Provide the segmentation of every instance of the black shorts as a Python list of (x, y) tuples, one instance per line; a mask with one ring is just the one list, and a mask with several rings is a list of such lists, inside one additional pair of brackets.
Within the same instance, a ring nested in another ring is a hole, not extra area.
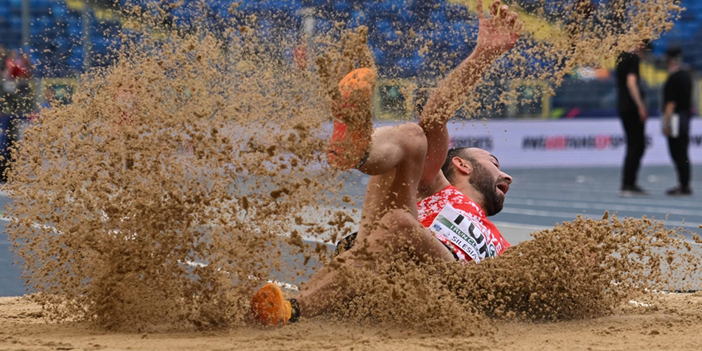
[(337, 242), (335, 251), (332, 257), (336, 257), (337, 256), (343, 252), (350, 250), (355, 244), (358, 232), (355, 232), (343, 238)]
[[(343, 238), (337, 242), (335, 251), (332, 257), (336, 257), (343, 252), (350, 250), (355, 245), (358, 232), (355, 232)], [(442, 242), (447, 249), (451, 252), (457, 262), (459, 258), (453, 249)]]

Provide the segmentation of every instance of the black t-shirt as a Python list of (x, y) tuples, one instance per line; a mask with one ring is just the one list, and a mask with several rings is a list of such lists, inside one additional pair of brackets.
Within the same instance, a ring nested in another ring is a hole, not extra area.
[(669, 102), (675, 102), (676, 106), (674, 112), (686, 117), (690, 115), (691, 111), (692, 85), (692, 81), (688, 72), (680, 70), (671, 75), (666, 82), (664, 88), (664, 106)]
[(633, 73), (636, 77), (636, 81), (643, 101), (645, 94), (641, 86), (641, 82), (639, 70), (640, 59), (638, 55), (632, 53), (624, 52), (619, 56), (616, 70), (618, 97), (618, 107), (621, 113), (633, 113), (639, 111), (633, 99), (630, 94), (626, 84), (628, 75)]

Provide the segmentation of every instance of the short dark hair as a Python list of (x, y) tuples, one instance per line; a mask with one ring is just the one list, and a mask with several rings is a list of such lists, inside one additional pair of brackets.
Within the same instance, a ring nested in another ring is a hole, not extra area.
[(666, 55), (666, 60), (671, 60), (680, 59), (682, 56), (682, 49), (678, 47), (671, 47), (666, 50), (665, 56)]
[(448, 150), (447, 157), (441, 169), (444, 175), (450, 183), (453, 183), (455, 179), (455, 167), (452, 162), (453, 158), (458, 157), (466, 160), (470, 162), (474, 168), (476, 160), (465, 151), (470, 148), (466, 147), (456, 147)]

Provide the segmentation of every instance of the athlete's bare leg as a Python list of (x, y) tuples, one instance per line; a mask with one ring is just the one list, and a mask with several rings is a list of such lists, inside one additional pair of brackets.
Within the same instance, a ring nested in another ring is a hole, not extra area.
[[(454, 256), (432, 233), (418, 222), (416, 203), (417, 188), (423, 169), (427, 143), (423, 130), (416, 124), (408, 123), (399, 126), (377, 128), (373, 133), (367, 159), (359, 170), (371, 176), (364, 200), (361, 223), (354, 247), (333, 259), (331, 263), (316, 273), (304, 285), (296, 297), (298, 316), (311, 317), (328, 310), (347, 296), (340, 293), (344, 269), (366, 267), (371, 269), (388, 259), (393, 259), (402, 251), (409, 253), (416, 260), (422, 262), (437, 260), (454, 261)], [(271, 326), (287, 322), (292, 309), (290, 302), (284, 300), (278, 287), (270, 284), (258, 291), (252, 302), (257, 319)]]
[(422, 129), (416, 124), (408, 123), (394, 127), (384, 127), (374, 130), (368, 161), (358, 170), (371, 175), (364, 199), (361, 224), (354, 247), (338, 256), (333, 264), (317, 272), (303, 287), (296, 299), (300, 305), (301, 316), (309, 317), (318, 314), (341, 297), (334, 293), (339, 289), (338, 284), (339, 266), (359, 268), (365, 266), (369, 268), (385, 259), (392, 259), (401, 251), (411, 252), (418, 261), (438, 260), (454, 261), (454, 256), (433, 234), (418, 222), (416, 203), (417, 188), (422, 173), (426, 151), (426, 138)]
[[(417, 191), (423, 171), (427, 150), (427, 140), (423, 129), (416, 124), (411, 123), (372, 130), (372, 107), (370, 99), (375, 83), (375, 71), (366, 66), (362, 66), (343, 78), (337, 91), (330, 89), (332, 112), (337, 120), (327, 155), (330, 165), (343, 169), (353, 167), (371, 176), (365, 195), (360, 226), (354, 247), (333, 260), (331, 264), (318, 272), (307, 282), (295, 298), (299, 307), (299, 314), (306, 317), (313, 316), (327, 309), (329, 303), (343, 297), (333, 293), (338, 288), (340, 267), (361, 267), (367, 265), (371, 268), (386, 258), (393, 258), (401, 251), (409, 252), (419, 261), (436, 260), (454, 261), (453, 254), (431, 233), (417, 221)], [(276, 286), (267, 286), (260, 290), (251, 302), (258, 320), (270, 325), (287, 322), (292, 306), (284, 301)], [(335, 65), (344, 69), (355, 69), (357, 65)], [(333, 72), (323, 72), (328, 78), (341, 76)], [(269, 306), (282, 306), (273, 309), (273, 313), (267, 310)], [(366, 133), (367, 128), (371, 128), (372, 133)]]
[[(337, 258), (337, 262), (347, 267), (370, 266), (387, 258), (392, 258), (401, 250), (412, 250), (416, 259), (453, 261), (454, 257), (432, 234), (418, 222), (416, 205), (420, 183), (425, 196), (448, 184), (440, 171), (448, 149), (448, 135), (446, 123), (460, 105), (462, 99), (474, 86), (493, 61), (512, 47), (520, 35), (522, 23), (517, 20), (517, 15), (497, 0), (492, 3), (489, 10), (490, 19), (484, 16), (482, 0), (478, 0), (477, 5), (480, 23), (479, 44), (474, 53), (442, 82), (429, 100), (420, 121), (421, 127), (414, 124), (380, 128), (374, 131), (367, 161), (357, 169), (372, 176), (366, 190), (362, 212), (361, 224), (354, 247)], [(333, 267), (325, 267), (306, 284), (297, 299), (300, 304), (302, 316), (312, 316), (326, 309), (335, 294), (338, 271)]]

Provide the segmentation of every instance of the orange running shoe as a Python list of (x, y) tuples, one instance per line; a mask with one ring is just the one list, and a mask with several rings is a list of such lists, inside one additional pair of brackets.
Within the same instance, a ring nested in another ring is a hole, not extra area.
[(377, 71), (367, 68), (359, 68), (346, 75), (340, 82), (338, 88), (340, 94), (338, 100), (332, 102), (332, 111), (334, 115), (334, 126), (330, 142), (327, 149), (327, 161), (332, 167), (344, 170), (361, 167), (368, 156), (368, 150), (373, 129), (372, 120), (372, 102), (377, 76)]
[(256, 321), (266, 326), (274, 327), (287, 324), (292, 316), (292, 307), (290, 301), (285, 300), (281, 288), (277, 285), (273, 283), (268, 283), (254, 294), (251, 303), (251, 307), (253, 315)]

